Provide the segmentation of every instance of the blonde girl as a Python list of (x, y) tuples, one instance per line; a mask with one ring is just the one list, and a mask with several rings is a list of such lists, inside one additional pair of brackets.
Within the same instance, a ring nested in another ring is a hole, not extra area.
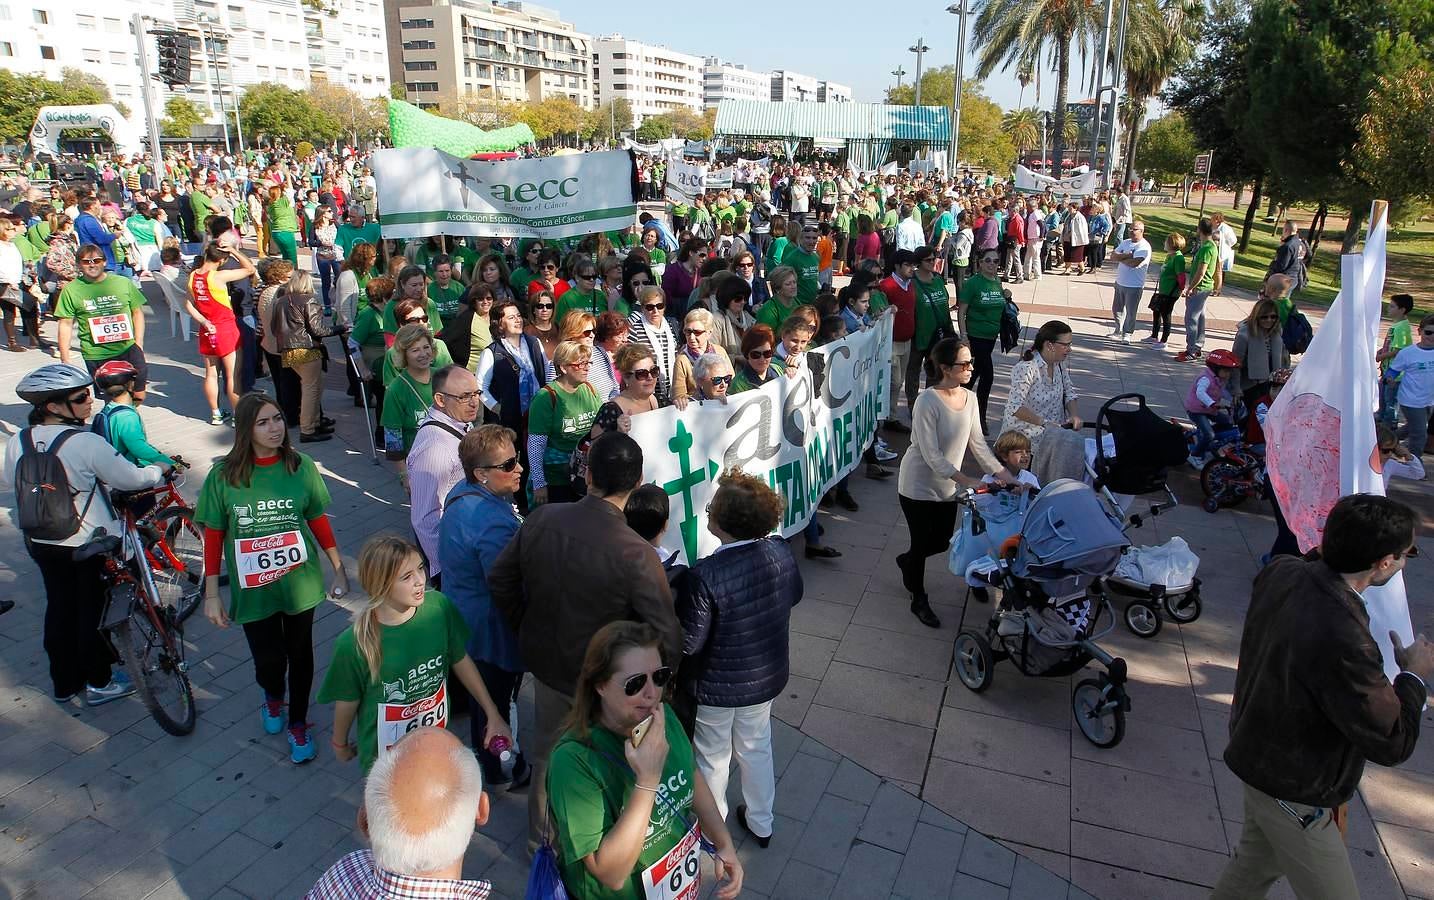
[[(422, 726), (446, 727), (449, 709), (448, 678), (451, 671), (485, 712), (488, 724), (483, 737), (485, 748), (501, 735), (511, 744), (512, 737), (465, 649), (470, 633), (460, 614), (444, 594), (427, 588), (427, 572), (417, 547), (398, 536), (377, 536), (364, 545), (358, 560), (359, 580), (370, 597), (351, 625), (337, 640), (334, 656), (319, 693), (319, 702), (335, 703), (332, 745), (336, 757), (343, 762), (359, 756), (364, 773), (407, 732)], [(357, 720), (357, 742), (348, 737)]]

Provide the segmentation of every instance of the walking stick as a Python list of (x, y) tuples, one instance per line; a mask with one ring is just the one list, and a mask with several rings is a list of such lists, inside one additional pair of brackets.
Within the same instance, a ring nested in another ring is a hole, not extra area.
[(374, 465), (380, 464), (374, 439), (374, 430), (371, 421), (366, 384), (354, 355), (353, 346), (343, 337), (347, 360), (353, 371), (357, 382), (360, 400), (364, 413), (367, 439), (370, 445), (371, 459)]

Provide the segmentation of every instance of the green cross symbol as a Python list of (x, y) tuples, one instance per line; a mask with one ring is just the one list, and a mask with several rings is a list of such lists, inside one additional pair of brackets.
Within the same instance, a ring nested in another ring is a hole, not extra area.
[(676, 433), (668, 442), (669, 449), (677, 455), (681, 474), (678, 478), (661, 485), (668, 495), (681, 495), (684, 513), (679, 526), (687, 559), (690, 564), (696, 561), (699, 520), (692, 492), (694, 488), (709, 478), (715, 479), (720, 468), (715, 461), (709, 461), (707, 466), (693, 470), (691, 452), (694, 441), (684, 422), (678, 420)]

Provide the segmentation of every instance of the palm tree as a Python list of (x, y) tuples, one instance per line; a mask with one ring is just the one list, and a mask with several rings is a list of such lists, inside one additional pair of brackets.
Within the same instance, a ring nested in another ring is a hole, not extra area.
[(1033, 65), (1022, 67), (1018, 72), (1017, 77), (1021, 87), (1021, 91), (1019, 96), (1017, 110), (1022, 109), (1024, 105), (1024, 92), (1027, 87), (1035, 77), (1035, 70)]
[(1120, 115), (1127, 141), (1122, 182), (1129, 182), (1145, 107), (1150, 98), (1156, 95), (1176, 69), (1193, 59), (1200, 41), (1201, 29), (1207, 10), (1202, 0), (1136, 0), (1129, 14), (1124, 57), (1125, 95), (1121, 105)]
[(1054, 62), (1058, 78), (1054, 110), (1055, 120), (1054, 174), (1059, 176), (1066, 142), (1067, 96), (1072, 49), (1086, 52), (1097, 29), (1103, 26), (1103, 17), (1094, 0), (984, 0), (972, 28), (973, 43), (980, 48), (977, 60), (977, 76), (987, 78), (997, 69), (1008, 70), (1014, 65), (1018, 71), (1039, 66), (1044, 55), (1047, 64)]
[(1017, 152), (1018, 161), (1027, 151), (1040, 145), (1040, 124), (1039, 113), (1033, 109), (1019, 109), (1005, 114), (1000, 127), (1003, 132), (1011, 138)]

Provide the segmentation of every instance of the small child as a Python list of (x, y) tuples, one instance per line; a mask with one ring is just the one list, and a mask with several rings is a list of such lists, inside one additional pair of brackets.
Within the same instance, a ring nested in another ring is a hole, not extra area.
[(822, 318), (819, 327), (813, 346), (822, 346), (845, 338), (848, 334), (846, 320), (840, 315), (827, 315)]
[(1376, 354), (1376, 361), (1380, 364), (1381, 382), (1377, 420), (1392, 427), (1397, 425), (1398, 415), (1398, 379), (1389, 380), (1385, 378), (1390, 362), (1403, 348), (1413, 344), (1412, 324), (1409, 319), (1415, 301), (1410, 294), (1395, 294), (1390, 297), (1388, 313), (1391, 322), (1383, 346)]
[(862, 282), (854, 282), (842, 288), (838, 293), (838, 299), (841, 305), (841, 316), (845, 320), (848, 333), (860, 330), (873, 324), (870, 314), (870, 286)]
[(816, 252), (819, 259), (819, 265), (818, 282), (821, 287), (830, 288), (832, 284), (833, 274), (833, 259), (835, 252), (835, 243), (831, 237), (832, 227), (830, 221), (821, 221), (819, 225), (819, 236), (816, 246)]
[[(472, 714), (486, 716), (483, 752), (498, 736), (513, 740), (505, 719), (508, 711), (497, 709), (472, 659), (465, 652), (470, 633), (460, 613), (442, 593), (427, 588), (426, 566), (416, 546), (397, 536), (379, 536), (368, 541), (359, 555), (357, 572), (370, 601), (336, 642), (333, 658), (319, 693), (318, 701), (335, 703), (332, 746), (340, 762), (359, 756), (364, 772), (408, 731), (425, 726), (446, 727), (449, 713), (448, 678), (451, 671), (481, 707)], [(349, 730), (357, 718), (357, 744), (349, 741)]]
[(1183, 254), (1186, 244), (1186, 238), (1178, 233), (1172, 233), (1167, 236), (1164, 247), (1168, 254), (1160, 272), (1157, 291), (1151, 298), (1149, 306), (1154, 316), (1151, 335), (1143, 341), (1158, 349), (1164, 349), (1169, 337), (1173, 308), (1183, 288), (1186, 270), (1186, 260)]
[(1233, 427), (1231, 412), (1232, 400), (1231, 380), (1240, 367), (1239, 359), (1230, 351), (1219, 349), (1210, 352), (1206, 358), (1206, 369), (1191, 384), (1185, 400), (1185, 408), (1198, 432), (1198, 438), (1189, 460), (1193, 467), (1202, 468), (1213, 445), (1217, 430), (1227, 430)]
[(1376, 430), (1383, 481), (1386, 491), (1393, 478), (1400, 477), (1415, 480), (1425, 480), (1426, 471), (1421, 459), (1400, 444), (1393, 429), (1383, 424), (1378, 424)]
[[(987, 533), (991, 537), (984, 544), (992, 555), (1006, 538), (1018, 532), (1032, 491), (1041, 489), (1039, 481), (1030, 470), (1032, 459), (1032, 442), (1026, 434), (1016, 430), (1010, 430), (999, 435), (994, 446), (994, 454), (1002, 464), (1006, 473), (1016, 484), (1015, 489), (977, 496), (975, 502), (987, 525)], [(989, 594), (984, 585), (971, 584), (973, 597), (980, 602), (989, 602)], [(981, 482), (986, 485), (996, 485), (995, 474), (985, 474)]]
[(1291, 369), (1280, 369), (1273, 373), (1266, 393), (1257, 400), (1255, 406), (1246, 420), (1244, 440), (1247, 448), (1260, 455), (1264, 454), (1266, 439), (1263, 429), (1271, 407), (1292, 374)]
[(132, 395), (139, 374), (136, 368), (123, 358), (109, 361), (96, 368), (95, 384), (105, 400), (105, 405), (92, 421), (91, 430), (103, 437), (128, 461), (139, 466), (158, 464), (168, 466), (173, 464), (172, 458), (158, 450), (149, 442), (143, 421), (136, 408), (139, 404)]

